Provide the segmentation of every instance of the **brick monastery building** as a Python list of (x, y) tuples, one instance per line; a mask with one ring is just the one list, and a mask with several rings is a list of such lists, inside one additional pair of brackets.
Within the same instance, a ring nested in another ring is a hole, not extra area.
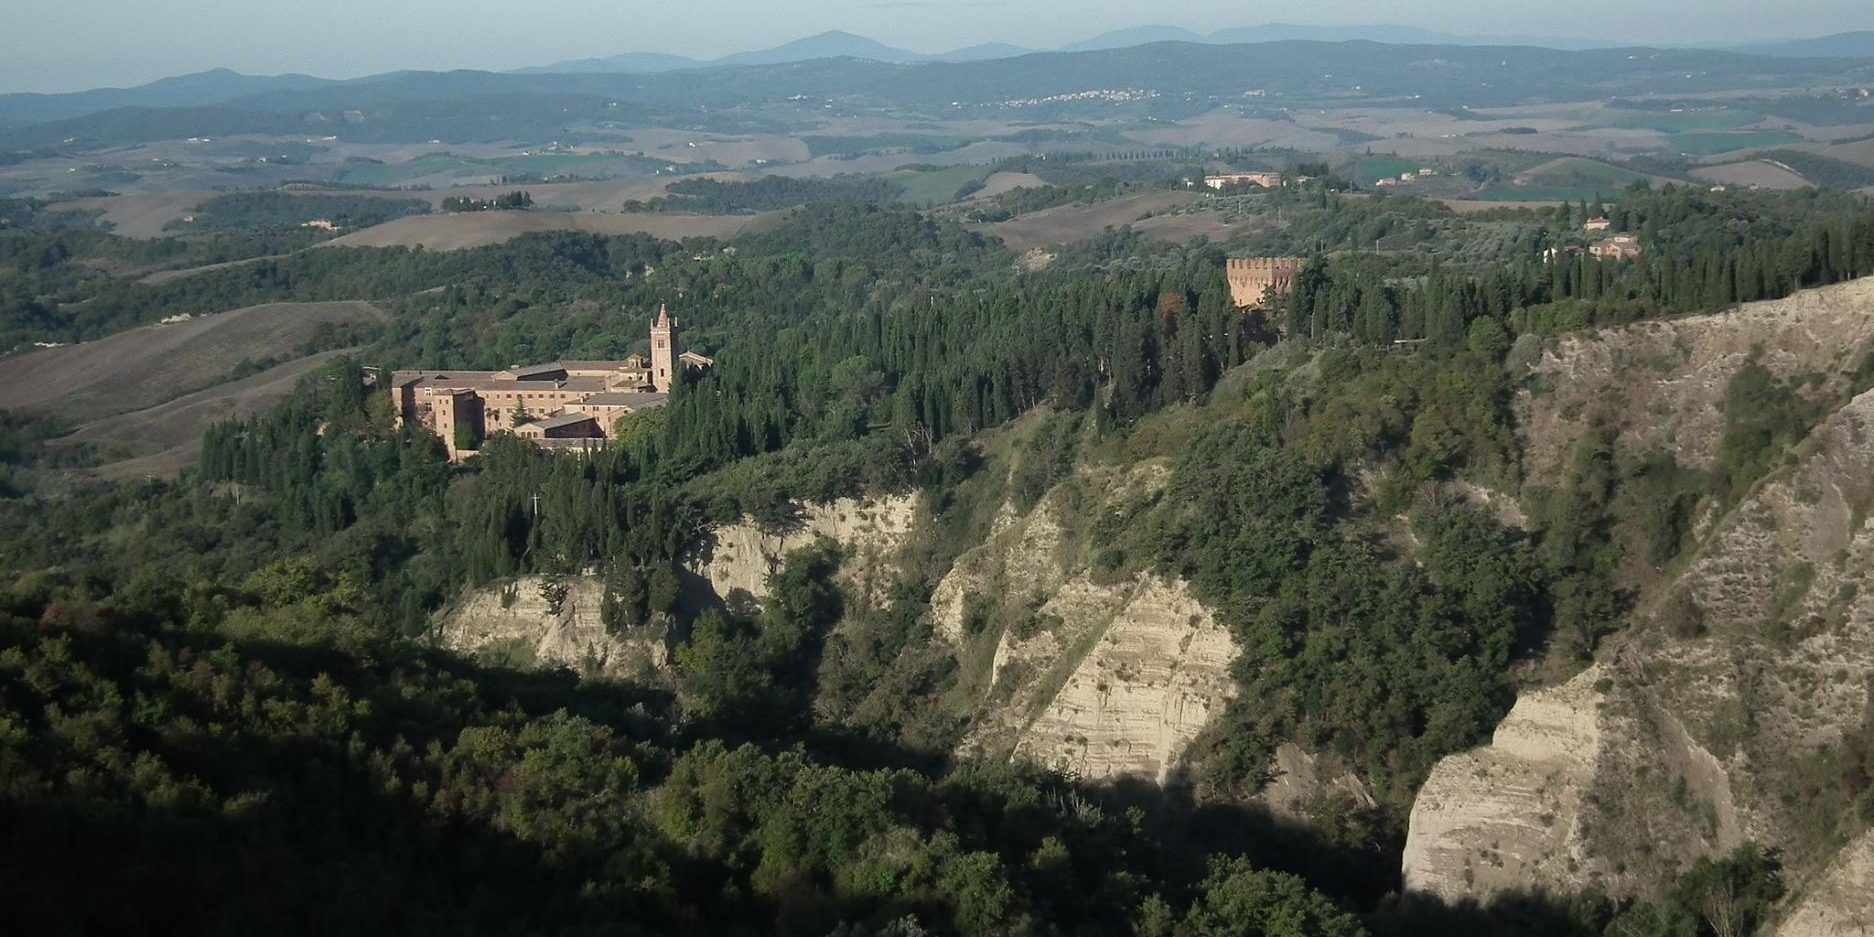
[(394, 371), (389, 387), (399, 424), (411, 420), (439, 436), (455, 461), (474, 451), (457, 447), (456, 428), (466, 425), (478, 441), (498, 432), (510, 432), (546, 449), (580, 451), (600, 448), (613, 437), (619, 417), (664, 406), (679, 367), (699, 368), (714, 365), (711, 358), (678, 349), (678, 324), (662, 306), (650, 328), (651, 350), (649, 362), (637, 354), (620, 361), (567, 360), (495, 371)]

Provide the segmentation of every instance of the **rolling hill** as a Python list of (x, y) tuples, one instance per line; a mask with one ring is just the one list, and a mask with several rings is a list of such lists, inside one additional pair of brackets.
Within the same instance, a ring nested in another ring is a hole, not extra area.
[(897, 64), (931, 61), (940, 62), (975, 62), (1026, 54), (1034, 50), (997, 42), (984, 43), (937, 54), (927, 55), (887, 45), (859, 35), (835, 30), (788, 42), (772, 48), (732, 54), (717, 59), (703, 60), (655, 52), (629, 52), (606, 57), (581, 59), (516, 69), (515, 74), (589, 73), (650, 74), (674, 71), (754, 65), (784, 64), (830, 58), (849, 58)]
[(1820, 37), (1759, 43), (1736, 47), (1736, 50), (1753, 54), (1790, 57), (1874, 57), (1874, 30), (1839, 33)]
[(600, 122), (613, 126), (690, 125), (741, 127), (758, 108), (796, 109), (800, 100), (832, 102), (857, 110), (913, 109), (942, 115), (1017, 113), (1057, 119), (1079, 116), (1177, 118), (1259, 89), (1268, 97), (1353, 104), (1411, 99), (1419, 107), (1486, 107), (1588, 99), (1625, 94), (1680, 94), (1874, 82), (1874, 61), (1831, 58), (1769, 58), (1722, 51), (1639, 49), (1566, 51), (1520, 47), (1289, 41), (1246, 46), (1167, 42), (1100, 51), (1037, 54), (975, 62), (896, 64), (845, 57), (779, 65), (747, 65), (658, 75), (414, 72), (297, 90), (278, 89), (192, 109), (130, 107), (0, 132), (0, 145), (21, 148), (67, 144), (82, 149), (209, 134), (317, 132), (355, 142), (396, 142), (564, 139), (580, 126)]
[(65, 119), (118, 108), (167, 108), (212, 105), (267, 91), (311, 89), (335, 83), (331, 80), (298, 74), (267, 76), (245, 75), (223, 68), (163, 79), (132, 88), (105, 88), (72, 93), (17, 93), (0, 95), (0, 125), (18, 124)]

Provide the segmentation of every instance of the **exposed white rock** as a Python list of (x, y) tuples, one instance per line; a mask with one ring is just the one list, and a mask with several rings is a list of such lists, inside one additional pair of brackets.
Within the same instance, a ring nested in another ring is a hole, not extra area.
[(853, 551), (841, 570), (842, 583), (854, 597), (869, 601), (878, 600), (885, 584), (880, 563), (903, 545), (917, 518), (917, 496), (908, 494), (864, 501), (844, 497), (831, 503), (802, 505), (796, 522), (784, 531), (769, 531), (748, 520), (713, 530), (690, 565), (692, 570), (708, 582), (716, 595), (733, 607), (759, 601), (765, 594), (767, 577), (781, 568), (788, 554), (825, 537)]
[(1228, 668), (1237, 651), (1231, 636), (1182, 583), (1148, 576), (1135, 583), (1103, 588), (1078, 578), (1061, 592), (1107, 590), (1122, 602), (1103, 624), (1095, 624), (1097, 641), (1031, 725), (1020, 733), (1014, 752), (1092, 781), (1121, 775), (1166, 782), (1191, 741), (1234, 692)]
[[(471, 592), (439, 621), (438, 636), (443, 645), (466, 652), (507, 651), (536, 664), (576, 667), (610, 675), (629, 675), (662, 668), (667, 662), (662, 633), (614, 638), (606, 634), (599, 614), (604, 588), (598, 575), (567, 576), (567, 595), (556, 614), (541, 592), (542, 577), (532, 576)], [(769, 532), (748, 521), (715, 529), (690, 566), (727, 604), (751, 606), (765, 597), (767, 576), (782, 566), (788, 554), (825, 536), (852, 551), (839, 574), (849, 595), (876, 601), (884, 586), (884, 561), (902, 546), (917, 517), (917, 500), (913, 494), (868, 501), (850, 499), (802, 506), (797, 524), (784, 532)]]
[(1522, 696), (1495, 732), (1491, 745), (1440, 760), (1414, 800), (1402, 863), (1406, 889), (1434, 894), (1449, 901), (1483, 899), (1503, 889), (1585, 882), (1588, 875), (1580, 835), (1583, 794), (1593, 775), (1602, 742), (1599, 681), (1602, 668), (1593, 667), (1560, 686)]
[(1868, 832), (1850, 844), (1817, 880), (1801, 891), (1792, 910), (1773, 932), (1774, 937), (1874, 937), (1874, 832)]
[(1577, 443), (1594, 413), (1610, 420), (1623, 441), (1637, 450), (1670, 448), (1681, 465), (1702, 469), (1712, 466), (1723, 431), (1723, 400), (1730, 381), (1753, 356), (1771, 372), (1787, 377), (1817, 374), (1826, 377), (1825, 389), (1839, 390), (1844, 370), (1853, 370), (1874, 342), (1874, 278), (1865, 278), (1714, 314), (1644, 322), (1620, 327), (1570, 333), (1557, 341), (1536, 367), (1538, 392), (1524, 391), (1516, 401), (1528, 475), (1538, 485), (1552, 485), (1564, 478)]
[[(1034, 597), (1045, 601), (1067, 578), (1058, 553), (1062, 545), (1062, 526), (1055, 516), (1054, 498), (1045, 498), (1025, 516), (1015, 512), (1012, 505), (1005, 504), (992, 523), (990, 538), (983, 544), (962, 553), (934, 590), (931, 599), (931, 618), (938, 636), (956, 645), (965, 639), (965, 623), (972, 597), (997, 604), (1008, 600)], [(997, 590), (993, 595), (983, 593), (991, 588)]]
[(621, 640), (606, 634), (600, 615), (603, 588), (597, 577), (573, 577), (567, 580), (567, 593), (556, 614), (542, 591), (543, 576), (524, 576), (507, 584), (474, 591), (441, 619), (437, 635), (444, 645), (461, 651), (512, 650), (518, 662), (568, 667), (610, 675), (623, 675), (664, 666), (666, 654), (661, 638), (651, 635)]
[(1100, 582), (1089, 569), (1086, 517), (1155, 497), (1168, 478), (1168, 465), (1154, 460), (1121, 467), (1082, 468), (1074, 480), (1056, 487), (1024, 514), (1004, 504), (985, 543), (962, 554), (934, 591), (930, 608), (935, 631), (957, 651), (966, 675), (961, 684), (975, 713), (961, 751), (1026, 759), (1056, 767), (1090, 781), (1124, 776), (1164, 784), (1178, 767), (1190, 743), (1235, 691), (1228, 669), (1237, 652), (1230, 634), (1181, 582), (1151, 575)]

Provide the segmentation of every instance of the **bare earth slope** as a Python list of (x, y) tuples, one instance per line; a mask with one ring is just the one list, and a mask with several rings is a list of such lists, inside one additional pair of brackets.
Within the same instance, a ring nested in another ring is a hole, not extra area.
[[(1091, 780), (1125, 777), (1163, 783), (1172, 776), (1189, 744), (1234, 692), (1228, 668), (1237, 651), (1231, 636), (1181, 582), (1148, 575), (1104, 583), (1091, 575), (1082, 534), (1071, 529), (1081, 519), (1162, 486), (1168, 470), (1162, 463), (1146, 462), (1125, 469), (1087, 468), (1079, 479), (1056, 488), (1024, 515), (1006, 505), (987, 543), (962, 554), (932, 594), (931, 611), (935, 631), (955, 648), (963, 671), (959, 691), (974, 720), (964, 749), (1037, 761)], [(1097, 497), (1101, 504), (1078, 503), (1078, 497)]]
[[(1566, 891), (1593, 883), (1619, 894), (1656, 892), (1696, 857), (1721, 855), (1745, 841), (1780, 850), (1795, 898), (1788, 933), (1827, 933), (1833, 922), (1874, 919), (1874, 894), (1838, 885), (1866, 874), (1865, 861), (1842, 851), (1864, 826), (1839, 794), (1830, 751), (1868, 717), (1868, 686), (1874, 672), (1874, 392), (1860, 394), (1821, 422), (1780, 468), (1754, 486), (1729, 512), (1706, 521), (1698, 545), (1642, 597), (1635, 624), (1601, 653), (1597, 666), (1562, 687), (1531, 694), (1518, 703), (1491, 746), (1441, 761), (1415, 803), (1403, 869), (1408, 885), (1452, 898), (1483, 897), (1510, 886)], [(1533, 483), (1559, 475), (1588, 405), (1607, 402), (1625, 448), (1667, 447), (1690, 465), (1709, 466), (1723, 424), (1716, 411), (1730, 377), (1756, 347), (1765, 366), (1784, 374), (1814, 374), (1840, 394), (1843, 368), (1859, 361), (1874, 336), (1874, 282), (1862, 281), (1722, 314), (1635, 326), (1568, 338), (1540, 367), (1549, 389), (1521, 401)]]
[(1561, 479), (1590, 416), (1601, 415), (1620, 431), (1620, 444), (1639, 450), (1670, 447), (1681, 465), (1702, 469), (1711, 467), (1722, 432), (1722, 406), (1728, 383), (1755, 353), (1763, 366), (1783, 377), (1821, 373), (1835, 389), (1842, 385), (1841, 371), (1853, 368), (1874, 344), (1874, 277), (1800, 293), (1784, 299), (1745, 305), (1725, 313), (1643, 323), (1564, 336), (1536, 367), (1539, 391), (1518, 397), (1517, 417), (1531, 483), (1551, 486)]
[[(848, 551), (839, 573), (842, 590), (848, 595), (878, 600), (875, 582), (884, 566), (903, 545), (918, 518), (917, 497), (908, 495), (865, 501), (844, 498), (831, 503), (800, 505), (798, 523), (783, 532), (767, 531), (750, 521), (714, 528), (687, 565), (705, 594), (690, 597), (699, 604), (720, 604), (750, 612), (765, 598), (767, 576), (781, 567), (789, 553), (812, 545), (824, 536)], [(557, 612), (541, 597), (539, 576), (472, 592), (439, 619), (437, 634), (443, 645), (465, 652), (497, 655), (509, 662), (571, 667), (617, 676), (628, 676), (665, 665), (663, 635), (649, 632), (615, 637), (606, 634), (598, 612), (604, 587), (597, 576), (568, 577), (569, 593)]]
[(1780, 925), (1771, 932), (1776, 937), (1869, 937), (1874, 934), (1874, 907), (1868, 896), (1874, 895), (1874, 832), (1863, 835), (1848, 847), (1798, 901)]

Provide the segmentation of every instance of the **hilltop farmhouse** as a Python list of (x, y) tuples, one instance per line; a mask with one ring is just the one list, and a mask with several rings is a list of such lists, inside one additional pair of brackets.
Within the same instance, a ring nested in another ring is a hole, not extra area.
[(1282, 175), (1276, 172), (1248, 172), (1213, 175), (1207, 175), (1204, 180), (1206, 186), (1215, 190), (1221, 190), (1227, 186), (1246, 185), (1253, 185), (1265, 188), (1276, 188), (1286, 185)]
[(407, 370), (394, 372), (389, 387), (398, 423), (413, 422), (440, 436), (454, 461), (473, 453), (487, 436), (506, 431), (549, 450), (582, 451), (599, 448), (614, 437), (620, 417), (665, 406), (680, 368), (707, 368), (714, 359), (679, 349), (679, 325), (662, 306), (650, 327), (651, 351), (649, 359), (635, 355), (622, 360), (569, 360), (490, 371)]

